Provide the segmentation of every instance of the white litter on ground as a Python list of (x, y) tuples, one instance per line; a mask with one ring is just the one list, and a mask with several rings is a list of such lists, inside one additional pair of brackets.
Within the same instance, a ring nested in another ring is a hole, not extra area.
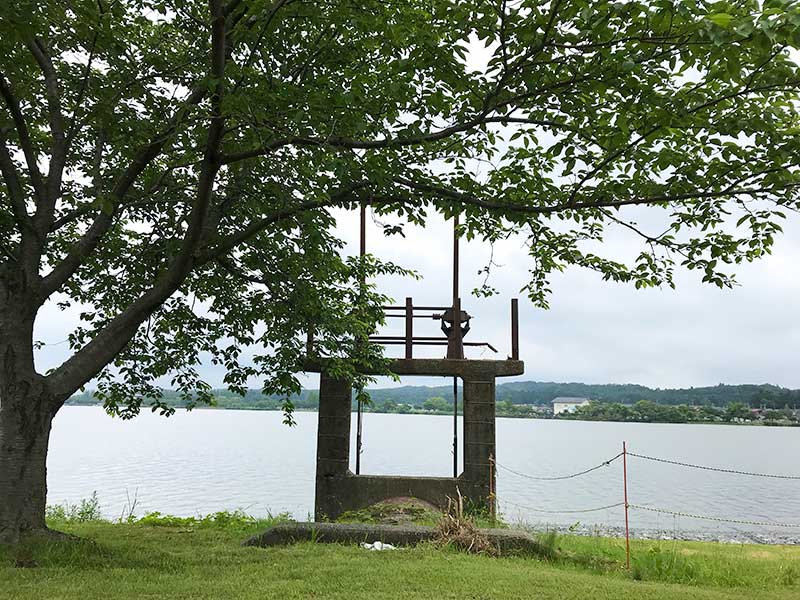
[(369, 543), (362, 543), (361, 546), (365, 549), (373, 551), (391, 550), (395, 550), (400, 549), (390, 544), (384, 543), (377, 541), (371, 544)]

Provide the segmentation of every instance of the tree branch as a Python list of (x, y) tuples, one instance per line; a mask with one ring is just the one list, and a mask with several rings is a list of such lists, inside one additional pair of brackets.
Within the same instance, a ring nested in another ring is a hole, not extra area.
[[(566, 210), (574, 210), (608, 208), (615, 208), (624, 206), (664, 204), (689, 200), (731, 197), (767, 193), (776, 191), (774, 187), (758, 187), (731, 189), (713, 192), (701, 190), (679, 194), (664, 194), (621, 200), (608, 199), (589, 202), (570, 203), (569, 201), (551, 205), (532, 205), (510, 204), (485, 200), (478, 197), (439, 186), (426, 183), (420, 183), (404, 178), (395, 178), (394, 181), (400, 185), (416, 191), (427, 193), (488, 210), (499, 210), (510, 214), (543, 215), (552, 214)], [(800, 187), (800, 184), (786, 184), (783, 189)]]
[(189, 217), (189, 222), (178, 254), (163, 275), (157, 278), (152, 287), (114, 318), (87, 344), (61, 365), (47, 378), (60, 402), (101, 371), (108, 362), (127, 345), (143, 322), (168, 298), (178, 289), (193, 265), (193, 255), (202, 238), (204, 226), (213, 193), (213, 184), (220, 165), (218, 154), (224, 128), (222, 105), (227, 47), (224, 7), (221, 0), (209, 0), (212, 23), (211, 56), (211, 76), (215, 82), (211, 98), (212, 113), (198, 185), (197, 197)]
[(252, 222), (236, 233), (217, 241), (215, 246), (204, 251), (198, 256), (197, 263), (199, 265), (224, 255), (234, 248), (252, 238), (268, 226), (306, 211), (339, 205), (343, 203), (354, 201), (353, 194), (359, 190), (369, 186), (369, 181), (363, 180), (345, 187), (326, 198), (304, 201), (292, 206), (287, 207), (259, 220)]
[(2, 251), (7, 257), (15, 263), (22, 266), (30, 283), (38, 281), (38, 266), (40, 254), (38, 236), (32, 219), (27, 211), (25, 195), (17, 168), (11, 157), (6, 142), (4, 129), (0, 128), (0, 167), (7, 190), (14, 218), (20, 233), (20, 243), (16, 254), (3, 244)]
[(0, 169), (8, 191), (8, 195), (14, 216), (21, 231), (30, 230), (32, 227), (32, 222), (26, 208), (25, 196), (16, 166), (12, 159), (6, 143), (5, 130), (0, 129)]
[(542, 52), (553, 29), (563, 0), (554, 0), (550, 9), (548, 20), (543, 32), (541, 40), (516, 60), (513, 63), (510, 67), (504, 67), (502, 76), (497, 81), (492, 92), (488, 94), (483, 103), (483, 107), (481, 114), (485, 115), (498, 107), (490, 106), (491, 101), (499, 95), (503, 87), (514, 73), (523, 67), (526, 62), (533, 59)]
[(45, 188), (43, 182), (41, 173), (38, 167), (38, 160), (37, 153), (31, 140), (27, 125), (19, 103), (10, 86), (6, 78), (4, 73), (0, 72), (0, 96), (2, 96), (9, 111), (12, 117), (19, 142), (27, 164), (31, 184), (37, 197), (41, 198), (45, 198)]
[(102, 2), (98, 0), (99, 17), (90, 43), (86, 66), (82, 77), (80, 87), (75, 102), (71, 117), (71, 125), (66, 140), (67, 149), (70, 147), (74, 138), (80, 130), (80, 119), (78, 115), (89, 86), (92, 65), (94, 58), (100, 31), (100, 24), (105, 15), (105, 10)]
[(212, 12), (212, 63), (211, 76), (217, 82), (211, 97), (212, 116), (200, 171), (197, 197), (189, 217), (189, 221), (179, 254), (167, 272), (166, 278), (174, 282), (183, 279), (188, 271), (192, 255), (201, 241), (213, 194), (213, 185), (221, 164), (219, 157), (219, 149), (221, 145), (225, 121), (222, 111), (222, 101), (224, 90), (224, 75), (227, 52), (225, 18), (225, 12), (221, 0), (210, 0), (209, 4)]
[(463, 132), (488, 124), (499, 124), (520, 123), (580, 132), (580, 128), (553, 120), (505, 116), (498, 116), (475, 119), (437, 131), (405, 138), (387, 138), (375, 140), (363, 140), (340, 137), (329, 137), (325, 138), (298, 136), (278, 138), (258, 148), (242, 152), (223, 155), (221, 159), (223, 164), (229, 164), (252, 158), (266, 155), (285, 146), (311, 146), (353, 149), (371, 149), (394, 148), (427, 143), (442, 140)]
[[(586, 182), (613, 163), (613, 162), (660, 130), (664, 128), (664, 124), (658, 124), (647, 130), (621, 148), (611, 153), (590, 171), (583, 175), (573, 188), (570, 194), (570, 205), (575, 208), (577, 195)], [(781, 84), (772, 84), (755, 87), (750, 87), (750, 80), (746, 85), (740, 89), (707, 101), (685, 111), (684, 115), (691, 115), (736, 97), (754, 92), (778, 89), (783, 89), (785, 85), (796, 85), (800, 82), (788, 82)]]
[(26, 44), (35, 59), (44, 77), (51, 136), (51, 145), (48, 175), (46, 179), (46, 192), (44, 198), (40, 198), (34, 220), (41, 237), (44, 238), (51, 225), (57, 200), (61, 193), (61, 185), (67, 153), (64, 116), (62, 112), (58, 78), (50, 56), (44, 45), (37, 39), (29, 39)]
[(50, 273), (42, 280), (42, 302), (61, 287), (74, 273), (89, 254), (94, 250), (113, 224), (116, 215), (124, 198), (139, 176), (151, 162), (160, 155), (172, 135), (177, 129), (189, 107), (199, 104), (207, 92), (203, 89), (198, 87), (191, 92), (184, 105), (169, 121), (167, 127), (138, 152), (132, 161), (116, 181), (109, 195), (112, 208), (99, 211), (86, 233), (77, 241), (64, 259), (52, 269)]

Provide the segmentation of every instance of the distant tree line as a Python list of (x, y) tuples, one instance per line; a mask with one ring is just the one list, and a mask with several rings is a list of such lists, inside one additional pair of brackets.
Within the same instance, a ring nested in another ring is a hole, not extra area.
[(788, 407), (780, 410), (770, 409), (763, 410), (750, 408), (739, 402), (733, 402), (724, 407), (707, 406), (669, 405), (658, 404), (649, 400), (641, 400), (631, 405), (593, 401), (586, 405), (580, 406), (571, 412), (558, 414), (557, 418), (564, 419), (599, 421), (679, 423), (703, 422), (707, 423), (724, 422), (733, 423), (758, 422), (777, 425), (798, 425), (798, 412)]
[(782, 409), (788, 406), (792, 408), (800, 408), (800, 390), (794, 390), (768, 384), (754, 385), (730, 385), (720, 384), (716, 386), (676, 389), (655, 389), (633, 384), (604, 384), (600, 385), (577, 383), (511, 382), (498, 386), (497, 397), (509, 400), (515, 404), (526, 404), (549, 405), (557, 397), (580, 397), (606, 403), (633, 404), (643, 399), (662, 405), (714, 406), (723, 407), (733, 403), (739, 403), (752, 408)]
[[(732, 404), (740, 404), (745, 407), (781, 410), (787, 408), (800, 409), (800, 391), (767, 384), (759, 385), (731, 385), (678, 389), (654, 389), (632, 384), (610, 384), (598, 385), (577, 383), (511, 382), (497, 385), (498, 415), (501, 411), (521, 416), (540, 414), (541, 407), (549, 407), (556, 397), (583, 397), (601, 403), (632, 405), (644, 399), (658, 405), (704, 407), (726, 407)], [(404, 386), (400, 387), (369, 390), (372, 404), (370, 409), (382, 412), (444, 411), (443, 406), (424, 406), (429, 400), (439, 398), (452, 410), (452, 386)], [(213, 390), (215, 404), (218, 408), (271, 410), (280, 408), (284, 398), (277, 395), (266, 395), (258, 390), (249, 389), (243, 397), (226, 389)], [(315, 410), (318, 406), (318, 391), (307, 389), (290, 398), (298, 410)], [(90, 405), (98, 403), (91, 390), (74, 396), (67, 403), (74, 405)], [(165, 399), (178, 406), (186, 405), (177, 392), (165, 390)]]

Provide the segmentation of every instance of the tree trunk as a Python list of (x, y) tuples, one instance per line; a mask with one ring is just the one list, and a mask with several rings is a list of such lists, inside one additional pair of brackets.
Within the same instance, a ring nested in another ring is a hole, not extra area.
[(0, 543), (16, 543), (21, 536), (46, 530), (45, 513), (47, 485), (46, 480), (46, 459), (53, 414), (46, 407), (51, 406), (50, 399), (37, 394), (18, 394), (13, 397), (0, 396)]
[(9, 284), (0, 278), (0, 543), (14, 543), (24, 534), (46, 531), (45, 518), (46, 494), (46, 460), (52, 420), (59, 405), (50, 390), (45, 379), (35, 371), (33, 351), (33, 327), (37, 306), (36, 297), (18, 279)]

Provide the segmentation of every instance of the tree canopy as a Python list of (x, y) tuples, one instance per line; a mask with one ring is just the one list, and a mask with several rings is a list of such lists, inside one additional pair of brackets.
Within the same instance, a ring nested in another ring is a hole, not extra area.
[[(800, 11), (794, 1), (705, 2), (693, 0), (611, 2), (583, 0), (510, 1), (299, 2), (295, 0), (79, 0), (6, 3), (0, 11), (0, 163), (4, 185), (0, 205), (0, 313), (21, 315), (24, 358), (38, 309), (47, 301), (80, 308), (82, 325), (69, 336), (74, 355), (42, 379), (55, 407), (95, 376), (109, 411), (134, 415), (145, 397), (166, 409), (154, 380), (169, 374), (173, 386), (195, 399), (206, 390), (195, 367), (203, 352), (226, 369), (226, 384), (241, 391), (248, 379), (262, 378), (268, 392), (295, 391), (305, 343), (298, 333), (314, 327), (320, 353), (341, 359), (340, 370), (378, 356), (357, 343), (380, 318), (380, 294), (353, 284), (376, 273), (403, 272), (403, 266), (343, 258), (331, 210), (369, 204), (375, 211), (422, 224), (431, 212), (462, 214), (462, 234), (491, 241), (518, 234), (528, 241), (531, 269), (525, 289), (534, 303), (547, 306), (549, 275), (574, 264), (599, 271), (606, 279), (644, 286), (670, 286), (676, 265), (701, 271), (704, 280), (723, 287), (734, 284), (730, 266), (768, 253), (786, 212), (799, 209), (797, 90), (800, 75), (793, 53), (800, 40)], [(627, 263), (603, 251), (603, 235), (614, 226), (632, 230), (642, 237), (642, 252)], [(652, 232), (636, 224), (635, 206), (650, 207), (664, 218), (665, 229)], [(253, 363), (239, 360), (245, 346), (261, 348)], [(32, 362), (13, 377), (35, 377)]]

